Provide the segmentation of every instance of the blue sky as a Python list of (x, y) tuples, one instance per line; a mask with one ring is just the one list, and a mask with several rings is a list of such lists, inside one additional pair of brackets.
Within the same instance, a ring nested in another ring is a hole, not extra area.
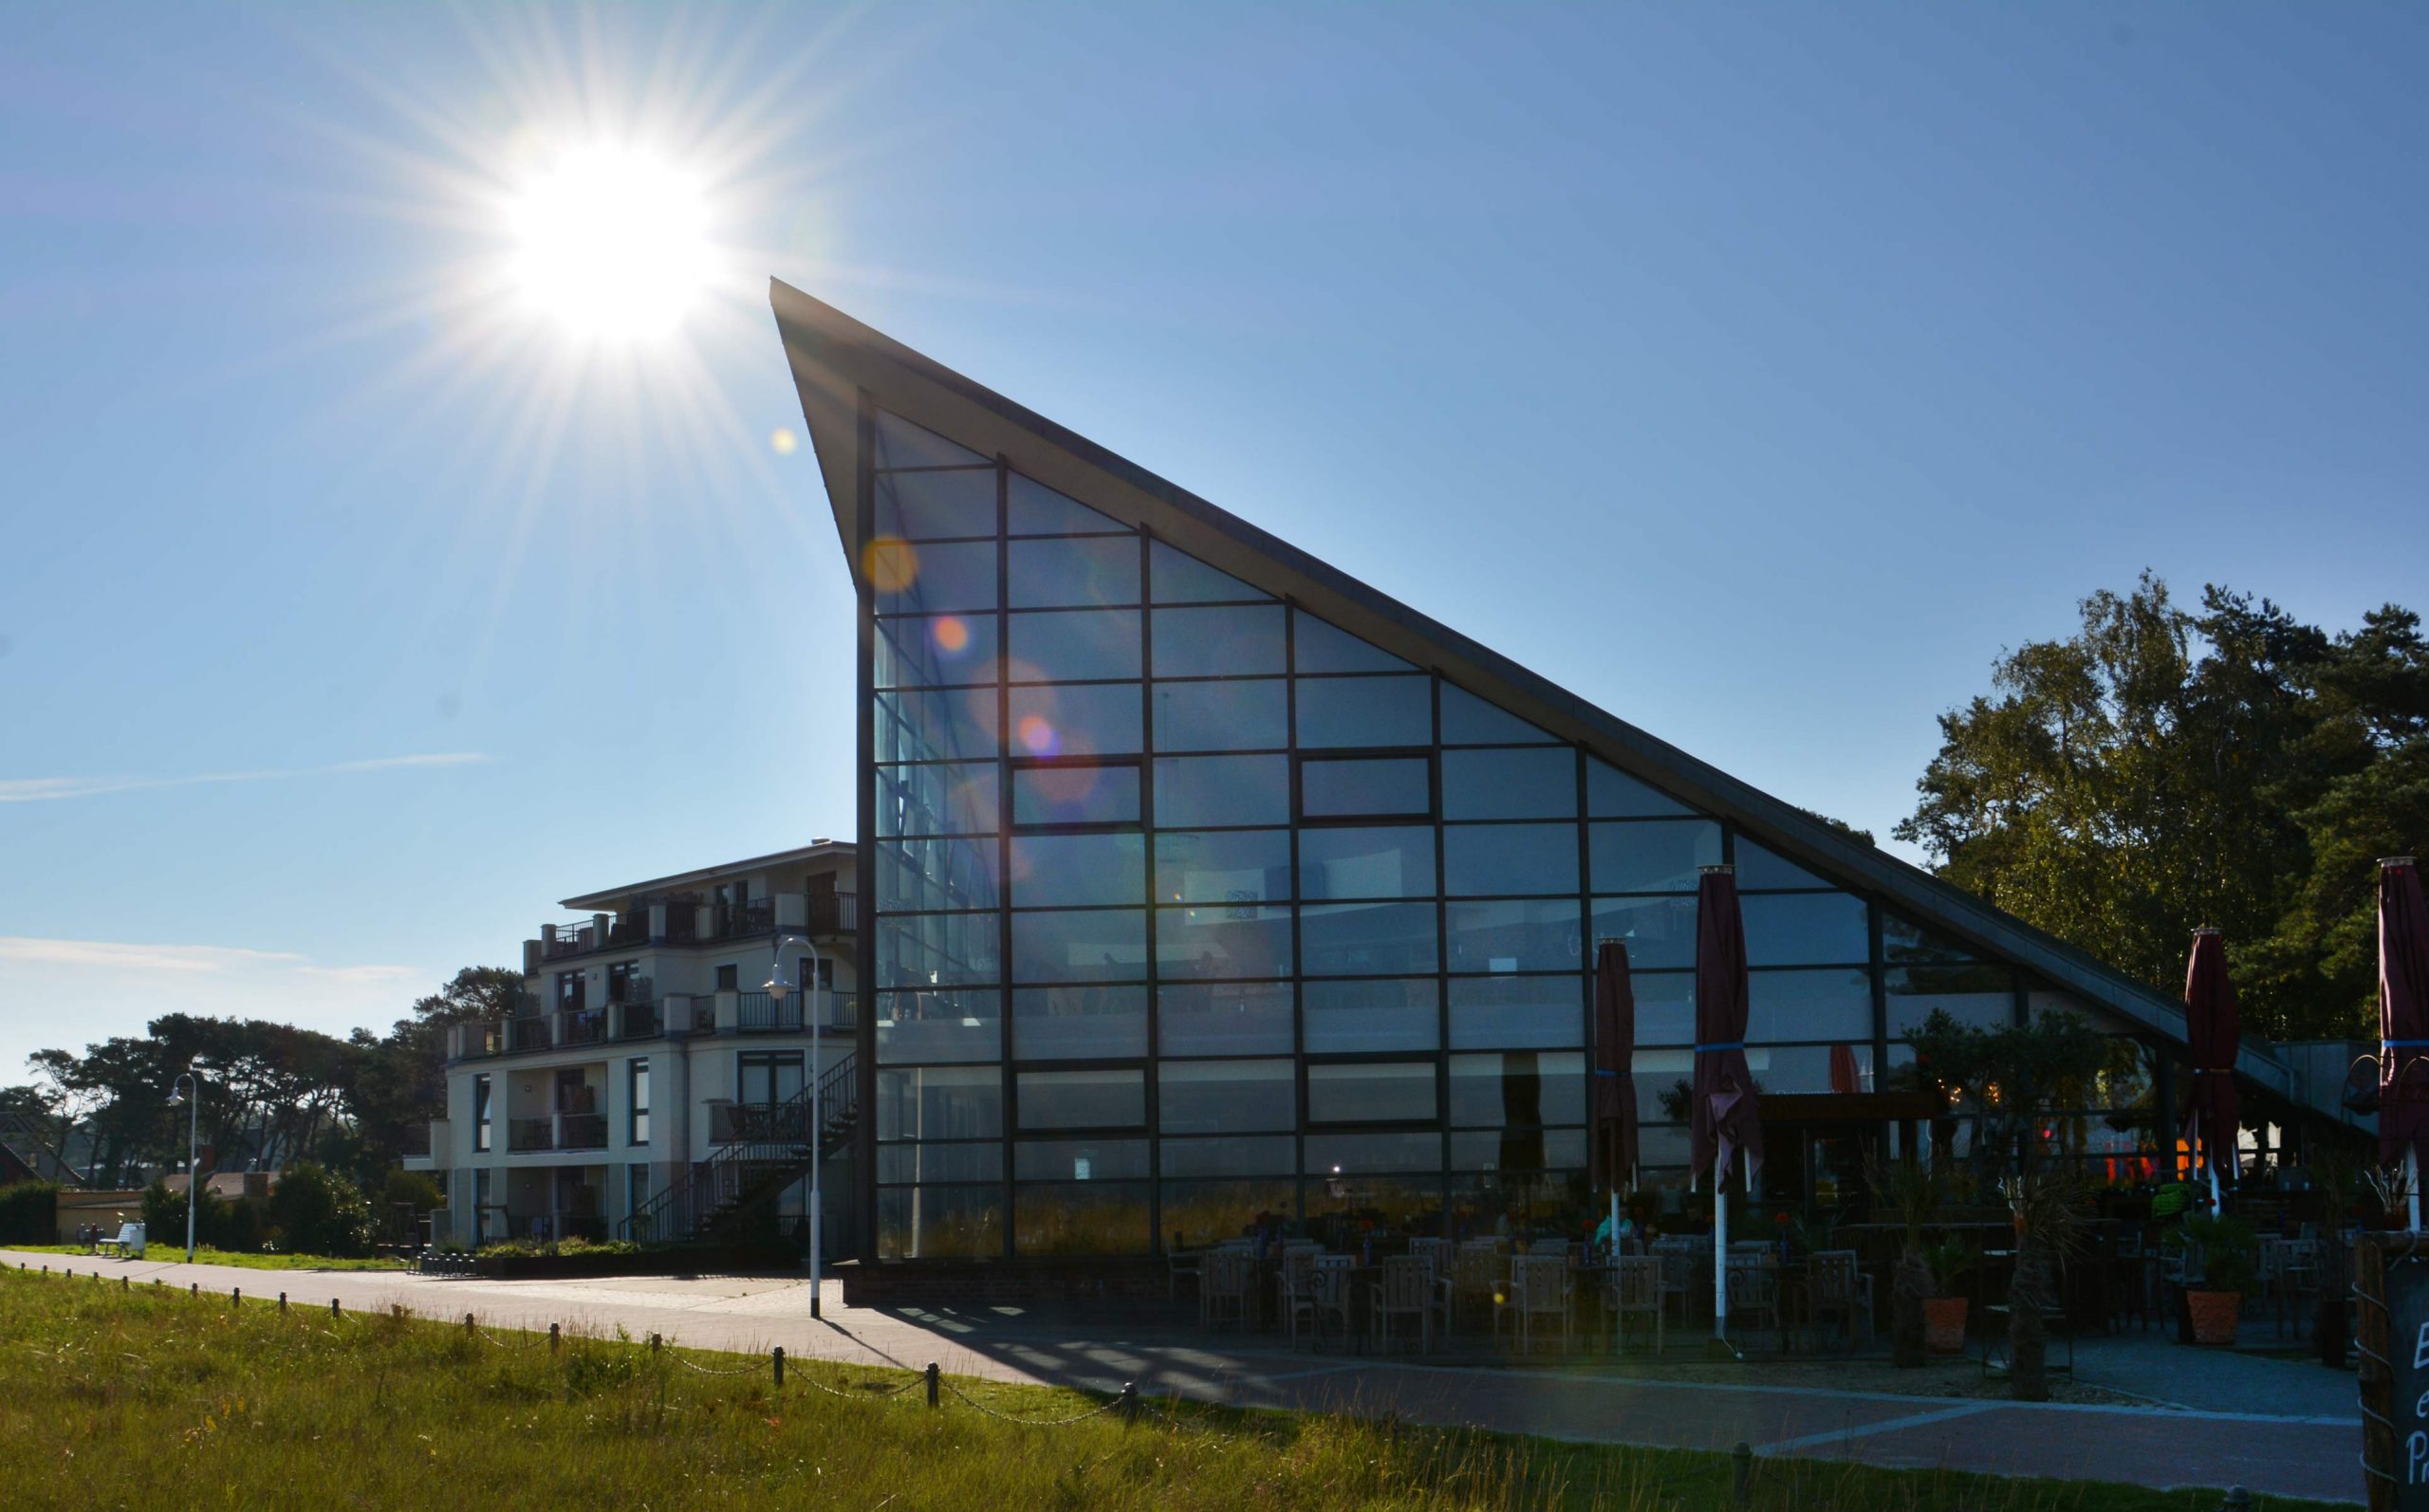
[[(2067, 629), (2077, 597), (2152, 566), (2188, 594), (2219, 580), (2340, 627), (2386, 599), (2422, 600), (2429, 440), (2429, 15), (2410, 7), (2330, 6), (931, 7), (573, 9), (10, 6), (0, 16), (0, 1080), (34, 1047), (127, 1032), (170, 1007), (380, 1026), (461, 964), (510, 962), (559, 896), (850, 830), (848, 590), (809, 454), (770, 445), (799, 420), (763, 300), (769, 273), (797, 284), (1775, 793), (1886, 834), (1936, 745), (1935, 715), (1980, 690), (2000, 648)], [(536, 153), (603, 136), (643, 140), (707, 181), (721, 271), (675, 341), (603, 350), (498, 293), (503, 185)]]

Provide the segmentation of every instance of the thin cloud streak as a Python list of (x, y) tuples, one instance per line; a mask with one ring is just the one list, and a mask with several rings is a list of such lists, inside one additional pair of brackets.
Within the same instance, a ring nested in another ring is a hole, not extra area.
[(0, 803), (47, 802), (196, 785), (249, 783), (415, 768), (451, 767), (486, 763), (492, 758), (482, 752), (441, 752), (412, 754), (344, 762), (306, 768), (271, 768), (207, 773), (167, 777), (104, 776), (0, 779)]

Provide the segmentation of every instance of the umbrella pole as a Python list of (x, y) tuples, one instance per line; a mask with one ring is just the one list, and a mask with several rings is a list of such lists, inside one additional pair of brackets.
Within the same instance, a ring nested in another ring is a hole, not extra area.
[(1715, 1268), (1715, 1338), (1725, 1343), (1727, 1313), (1726, 1274), (1728, 1240), (1728, 1224), (1725, 1171), (1716, 1160), (1714, 1167), (1715, 1206), (1714, 1240)]
[(2420, 1189), (2420, 1178), (2418, 1147), (2416, 1143), (2407, 1143), (2404, 1164), (2406, 1177), (2408, 1227), (2416, 1233), (2421, 1230), (2421, 1204)]

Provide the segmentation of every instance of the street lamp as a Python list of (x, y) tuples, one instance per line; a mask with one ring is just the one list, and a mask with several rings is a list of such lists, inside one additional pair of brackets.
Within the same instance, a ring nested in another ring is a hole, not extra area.
[(810, 1311), (814, 1319), (822, 1316), (820, 1292), (823, 1250), (823, 1201), (821, 1177), (824, 1161), (821, 1046), (823, 1028), (823, 964), (815, 943), (804, 934), (780, 932), (771, 946), (771, 975), (764, 987), (779, 1006), (796, 986), (787, 972), (784, 952), (787, 943), (797, 941), (810, 951), (811, 978), (805, 995), (811, 1022), (809, 1148), (811, 1152), (810, 1235)]
[[(174, 1108), (182, 1104), (188, 1107), (190, 1115), (190, 1134), (188, 1173), (188, 1213), (186, 1257), (189, 1265), (195, 1262), (196, 1245), (196, 1218), (198, 1208), (198, 1129), (199, 1089), (198, 1069), (192, 1066), (174, 1079), (168, 1105)], [(181, 1090), (180, 1083), (191, 1090)]]

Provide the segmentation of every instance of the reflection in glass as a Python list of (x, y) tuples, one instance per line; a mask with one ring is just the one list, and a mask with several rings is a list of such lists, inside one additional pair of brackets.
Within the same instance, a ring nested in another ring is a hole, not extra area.
[(1146, 950), (1144, 911), (1134, 909), (1013, 913), (1011, 917), (1012, 980), (1022, 983), (1139, 981), (1145, 979)]
[(1946, 1012), (1960, 1023), (1986, 1028), (2005, 1028), (2014, 1022), (2013, 980), (2008, 967), (1988, 965), (1953, 965), (1931, 967), (1892, 968), (1883, 971), (1887, 1014), (1887, 1032), (1892, 1040), (1920, 1027), (1935, 1008)]
[(1295, 1126), (1296, 1100), (1294, 1065), (1288, 1060), (1162, 1062), (1158, 1071), (1159, 1127), (1164, 1135), (1292, 1130)]
[(1317, 900), (1370, 898), (1430, 897), (1436, 893), (1435, 831), (1431, 826), (1311, 828), (1300, 834), (1300, 871), (1303, 897)]
[(1142, 750), (1140, 688), (1135, 683), (1049, 686), (1014, 686), (1007, 693), (1011, 746), (1014, 755), (1041, 758), (1134, 754)]
[[(1543, 1170), (1583, 1174), (1589, 1160), (1585, 1128), (1548, 1128), (1519, 1132), (1514, 1138), (1512, 1131), (1456, 1132), (1450, 1135), (1452, 1169), (1456, 1171), (1502, 1171), (1528, 1169), (1522, 1162), (1538, 1159)], [(1651, 1168), (1640, 1164), (1643, 1186), (1651, 1187)], [(1541, 1187), (1542, 1183), (1514, 1179), (1509, 1184)]]
[(1165, 604), (1268, 599), (1271, 596), (1213, 567), (1158, 539), (1150, 542), (1150, 570), (1154, 603)]
[(999, 907), (996, 867), (996, 841), (983, 837), (881, 841), (875, 845), (877, 906), (882, 912), (958, 911)]
[(1305, 818), (1313, 819), (1426, 817), (1432, 813), (1431, 766), (1424, 757), (1397, 757), (1304, 760), (1301, 765), (1301, 802)]
[(1259, 756), (1207, 756), (1156, 759), (1154, 765), (1156, 817), (1159, 825), (1183, 826), (1280, 824), (1289, 820), (1289, 757), (1282, 755)]
[(1575, 975), (1452, 979), (1449, 984), (1450, 1044), (1454, 1049), (1576, 1047), (1583, 1042), (1585, 1001), (1581, 978)]
[(877, 992), (873, 998), (878, 1060), (881, 1064), (905, 1064), (927, 1061), (993, 1061), (1004, 1053), (1001, 1030), (1002, 999), (999, 989), (967, 988), (957, 990)]
[(873, 713), (875, 756), (879, 762), (927, 761), (993, 756), (997, 749), (997, 693), (992, 687), (925, 691), (882, 691), (875, 694)]
[(1147, 1046), (1147, 991), (1143, 986), (1086, 985), (1016, 989), (1013, 994), (1013, 1054), (1020, 1060), (1057, 1060), (1143, 1057)]
[(1445, 826), (1443, 833), (1445, 888), (1451, 895), (1476, 895), (1574, 893), (1579, 892), (1577, 830), (1573, 823), (1557, 824), (1497, 824)]
[(1975, 960), (1975, 953), (1960, 940), (1884, 911), (1882, 915), (1883, 959), (1889, 965), (1960, 963)]
[[(1548, 732), (1446, 681), (1441, 688), (1442, 744), (1451, 745), (1551, 744), (1557, 739)], [(1561, 812), (1573, 812), (1573, 796), (1570, 806)]]
[(1778, 889), (1806, 889), (1827, 888), (1833, 884), (1741, 834), (1737, 838), (1734, 857), (1737, 885), (1741, 892)]
[(985, 684), (996, 677), (997, 616), (992, 613), (889, 618), (875, 621), (873, 681), (878, 688)]
[(1156, 949), (1159, 978), (1269, 978), (1289, 974), (1291, 958), (1289, 908), (1220, 904), (1160, 908), (1156, 911)]
[(936, 834), (992, 835), (996, 831), (1000, 775), (997, 764), (991, 761), (876, 767), (874, 831), (880, 836)]
[(1282, 675), (1288, 672), (1284, 609), (1279, 603), (1217, 607), (1164, 607), (1154, 610), (1155, 674), (1160, 678), (1201, 676)]
[(1654, 818), (1688, 815), (1692, 811), (1668, 796), (1590, 755), (1586, 760), (1587, 812), (1592, 818)]
[(881, 1145), (877, 1150), (878, 1181), (888, 1185), (933, 1183), (975, 1183), (1000, 1180), (1003, 1174), (1003, 1145), (1000, 1140), (959, 1142), (930, 1140)]
[(1431, 1060), (1385, 1062), (1318, 1063), (1307, 1065), (1307, 1116), (1309, 1123), (1353, 1123), (1433, 1120), (1437, 1115), (1437, 1069)]
[(1155, 838), (1155, 898), (1160, 903), (1223, 903), (1248, 905), (1289, 899), (1289, 832), (1282, 829), (1222, 831), (1159, 831)]
[(1009, 479), (1007, 505), (1008, 534), (1014, 536), (1072, 535), (1127, 531), (1120, 522), (1015, 471)]
[(1296, 1208), (1296, 1178), (1262, 1180), (1165, 1181), (1161, 1189), (1162, 1226), (1174, 1246), (1183, 1249), (1202, 1248), (1223, 1240), (1249, 1237), (1261, 1222), (1289, 1221)]
[(881, 987), (910, 987), (992, 984), (999, 980), (998, 915), (992, 913), (954, 914), (882, 914), (877, 920), (877, 985)]
[(1104, 1070), (1021, 1071), (1016, 1076), (1020, 1123), (1023, 1130), (1043, 1130), (1136, 1126), (1145, 1122), (1144, 1072), (1139, 1069), (1108, 1069)]
[(1002, 1082), (1000, 1070), (992, 1066), (879, 1068), (876, 1074), (877, 1118), (876, 1136), (879, 1141), (992, 1138), (1002, 1134)]
[(1619, 939), (1627, 946), (1632, 970), (1695, 967), (1696, 901), (1693, 896), (1592, 899), (1589, 937), (1598, 942), (1605, 937)]
[(1301, 911), (1301, 946), (1304, 976), (1323, 976), (1431, 972), (1440, 968), (1436, 910), (1432, 903), (1306, 904)]
[(1068, 824), (1135, 824), (1140, 821), (1139, 768), (1134, 765), (1065, 764), (1016, 768), (1013, 773), (1013, 823), (1024, 826)]
[(1570, 818), (1576, 814), (1576, 757), (1567, 747), (1511, 749), (1447, 750), (1442, 753), (1442, 817), (1454, 820)]
[(890, 1187), (879, 1190), (877, 1247), (881, 1260), (955, 1259), (983, 1259), (1000, 1256), (1003, 1244), (1002, 1188), (998, 1185), (973, 1187)]
[(1076, 681), (1101, 679), (1136, 679), (1141, 672), (1141, 640), (1137, 609), (1018, 612), (1008, 617), (1009, 651), (1007, 677), (1015, 682)]
[(878, 412), (874, 424), (875, 466), (880, 469), (928, 467), (992, 466), (991, 459), (964, 446), (888, 412)]
[(863, 551), (864, 567), (872, 588), (876, 612), (881, 615), (983, 611), (997, 608), (996, 544), (993, 541), (912, 544), (891, 537), (876, 537)]
[(995, 533), (996, 472), (991, 468), (881, 474), (875, 482), (875, 534), (923, 542), (945, 538), (992, 538)]
[[(1429, 1132), (1377, 1132), (1355, 1134), (1309, 1134), (1305, 1140), (1305, 1165), (1309, 1173), (1326, 1175), (1336, 1171), (1354, 1176), (1362, 1172), (1430, 1172), (1439, 1171), (1442, 1158), (1441, 1135)], [(1321, 1212), (1338, 1209), (1356, 1211), (1373, 1200), (1363, 1183), (1308, 1182), (1307, 1209), (1311, 1220)], [(1433, 1085), (1430, 1067), (1425, 1084), (1430, 1094)]]
[(1574, 896), (1535, 901), (1452, 902), (1447, 906), (1449, 971), (1500, 973), (1575, 968), (1582, 961), (1581, 911)]
[(1016, 835), (1011, 841), (1011, 884), (1012, 904), (1022, 908), (1135, 904), (1145, 901), (1145, 836), (1133, 831), (1105, 834), (1052, 835)]
[(1029, 539), (1011, 542), (1007, 561), (1007, 608), (1090, 607), (1134, 604), (1140, 602), (1139, 554), (1135, 537), (1122, 536), (1075, 539)]
[(1749, 965), (1863, 963), (1869, 959), (1866, 906), (1862, 899), (1843, 893), (1743, 896), (1740, 901)]
[(1450, 1122), (1458, 1127), (1500, 1128), (1506, 1126), (1577, 1125), (1585, 1118), (1585, 1060), (1583, 1053), (1512, 1050), (1494, 1054), (1451, 1056), (1448, 1062)]
[(1638, 1013), (1638, 1044), (1642, 1045), (1686, 1045), (1694, 1043), (1694, 974), (1691, 969), (1676, 971), (1632, 971), (1631, 978)]
[(1589, 865), (1594, 892), (1692, 893), (1697, 890), (1701, 866), (1719, 864), (1722, 852), (1720, 825), (1711, 821), (1689, 820), (1645, 822), (1589, 824)]
[(1166, 1056), (1286, 1054), (1293, 1049), (1294, 1029), (1291, 986), (1286, 983), (1166, 983), (1158, 987), (1158, 1042)]
[(1288, 745), (1287, 684), (1282, 679), (1171, 683), (1156, 683), (1153, 695), (1155, 747), (1159, 751), (1206, 751), (1276, 749)]
[(1438, 1045), (1441, 989), (1436, 977), (1308, 981), (1302, 989), (1306, 1049), (1312, 1053), (1349, 1053), (1434, 1049)]
[(1316, 673), (1413, 672), (1411, 664), (1300, 610), (1293, 610), (1293, 648), (1295, 672)]
[(1195, 1138), (1163, 1138), (1160, 1147), (1161, 1169), (1166, 1176), (1199, 1177), (1295, 1174), (1296, 1168), (1296, 1140), (1288, 1134)]
[(1091, 1181), (1143, 1177), (1150, 1173), (1148, 1141), (1143, 1138), (1083, 1138), (1075, 1139), (1022, 1139), (1014, 1145), (1014, 1175), (1018, 1180)]
[(1153, 1246), (1149, 1183), (1087, 1181), (1063, 1184), (1015, 1186), (1014, 1192), (1014, 1251), (1020, 1255), (1146, 1254)]
[(1819, 970), (1754, 970), (1749, 974), (1750, 1010), (1747, 1039), (1750, 1042), (1808, 1041), (1872, 1041), (1871, 976), (1863, 968)]
[(1298, 744), (1303, 747), (1368, 747), (1431, 745), (1433, 730), (1431, 679), (1421, 675), (1300, 678), (1296, 685)]

